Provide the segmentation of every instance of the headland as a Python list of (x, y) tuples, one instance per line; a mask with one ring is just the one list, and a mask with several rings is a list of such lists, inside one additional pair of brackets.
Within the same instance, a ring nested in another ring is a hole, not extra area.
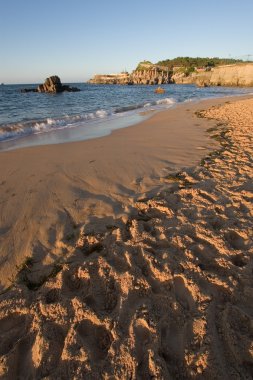
[(88, 82), (95, 84), (110, 84), (133, 85), (157, 85), (173, 83), (178, 84), (195, 84), (201, 87), (214, 86), (238, 86), (253, 87), (253, 62), (245, 62), (238, 60), (210, 59), (182, 57), (172, 60), (166, 60), (154, 64), (148, 61), (140, 62), (135, 69), (131, 73), (125, 72), (118, 74), (112, 74), (96, 75)]

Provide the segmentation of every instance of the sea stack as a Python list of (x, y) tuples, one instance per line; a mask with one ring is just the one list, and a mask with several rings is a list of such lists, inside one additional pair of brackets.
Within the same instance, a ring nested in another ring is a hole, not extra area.
[(61, 93), (65, 91), (70, 92), (77, 92), (81, 90), (75, 87), (71, 87), (67, 85), (62, 85), (60, 78), (56, 75), (53, 76), (51, 76), (45, 80), (44, 84), (39, 85), (36, 89), (22, 89), (21, 92), (30, 92), (49, 93)]
[(50, 77), (45, 80), (44, 84), (39, 85), (37, 89), (38, 92), (55, 93), (60, 93), (65, 91), (70, 92), (76, 92), (81, 90), (75, 87), (71, 87), (67, 85), (62, 85), (60, 78), (56, 75)]

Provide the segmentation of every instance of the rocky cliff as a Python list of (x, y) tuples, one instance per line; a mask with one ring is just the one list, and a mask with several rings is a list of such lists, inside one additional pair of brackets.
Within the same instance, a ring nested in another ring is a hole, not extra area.
[(131, 80), (132, 84), (157, 85), (169, 83), (170, 83), (170, 75), (169, 71), (165, 69), (165, 70), (161, 69), (155, 65), (154, 66), (147, 69), (142, 69), (133, 71), (131, 75)]
[(175, 67), (171, 70), (165, 66), (151, 64), (146, 62), (138, 65), (136, 70), (135, 70), (130, 74), (126, 72), (121, 74), (101, 75), (95, 75), (88, 83), (105, 84), (133, 84), (158, 85), (167, 83), (186, 84), (196, 84), (200, 86), (253, 86), (253, 63), (241, 63), (205, 68), (195, 68), (191, 71), (184, 67)]
[(138, 65), (137, 69), (130, 74), (126, 72), (118, 74), (112, 74), (96, 75), (87, 83), (100, 84), (126, 84), (130, 85), (134, 84), (155, 85), (159, 84), (170, 83), (170, 73), (167, 67), (164, 68), (156, 65), (144, 63)]
[(221, 66), (214, 69), (211, 73), (210, 80), (210, 85), (236, 86), (253, 86), (253, 64), (242, 64), (226, 66)]
[(90, 79), (88, 83), (97, 84), (121, 84), (123, 85), (130, 84), (130, 77), (129, 73), (125, 72), (124, 73), (116, 74), (108, 74), (96, 75), (91, 79)]
[(175, 83), (181, 84), (185, 84), (194, 83), (200, 86), (253, 86), (253, 63), (241, 63), (239, 64), (227, 65), (215, 67), (209, 71), (195, 72), (191, 73), (191, 75), (187, 76), (183, 74), (176, 73), (172, 76), (171, 80)]

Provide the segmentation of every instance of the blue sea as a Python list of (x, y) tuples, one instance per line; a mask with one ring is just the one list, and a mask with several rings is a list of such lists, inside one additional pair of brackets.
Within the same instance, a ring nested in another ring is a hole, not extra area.
[(51, 143), (55, 143), (88, 139), (105, 135), (115, 129), (129, 126), (142, 120), (144, 111), (156, 111), (170, 108), (182, 102), (191, 102), (209, 98), (241, 95), (253, 93), (253, 88), (209, 87), (200, 89), (194, 85), (162, 85), (166, 92), (162, 95), (154, 93), (155, 87), (142, 85), (135, 86), (101, 85), (71, 83), (70, 85), (80, 88), (81, 92), (56, 94), (34, 93), (21, 93), (21, 88), (36, 88), (38, 85), (0, 85), (0, 150), (13, 147)]

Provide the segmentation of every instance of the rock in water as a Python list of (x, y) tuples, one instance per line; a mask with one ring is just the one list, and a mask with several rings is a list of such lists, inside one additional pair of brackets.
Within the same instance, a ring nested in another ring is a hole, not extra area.
[(164, 89), (160, 87), (158, 87), (155, 91), (155, 93), (161, 94), (165, 93), (165, 89)]
[(35, 88), (23, 88), (25, 89), (21, 89), (21, 93), (36, 92), (37, 92), (39, 91)]
[(59, 77), (55, 75), (50, 77), (45, 80), (44, 84), (38, 86), (37, 90), (39, 92), (58, 93), (66, 91), (69, 92), (75, 92), (80, 91), (79, 89), (75, 87), (71, 87), (67, 85), (62, 85), (61, 81)]
[(62, 92), (62, 84), (60, 78), (57, 76), (51, 76), (45, 80), (44, 84), (38, 86), (38, 92), (48, 92), (57, 93)]
[(67, 85), (62, 85), (60, 78), (58, 76), (54, 75), (46, 79), (44, 83), (38, 86), (37, 89), (22, 89), (21, 92), (30, 92), (49, 93), (60, 93), (65, 91), (70, 92), (76, 92), (81, 90), (75, 87), (71, 87)]

